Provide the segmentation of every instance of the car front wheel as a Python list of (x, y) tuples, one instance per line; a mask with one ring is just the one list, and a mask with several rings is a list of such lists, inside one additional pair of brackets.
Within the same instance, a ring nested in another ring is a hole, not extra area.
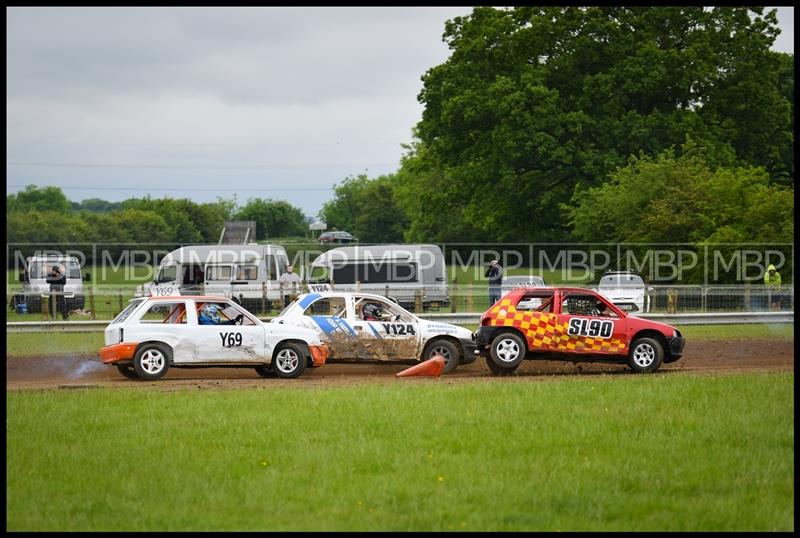
[(438, 355), (441, 355), (445, 360), (445, 365), (442, 371), (443, 375), (453, 371), (459, 363), (461, 355), (457, 347), (453, 343), (443, 339), (432, 341), (426, 349), (426, 351), (423, 356), (423, 360), (429, 360)]
[(306, 359), (305, 354), (298, 344), (291, 343), (287, 343), (281, 345), (274, 353), (272, 365), (272, 370), (278, 377), (287, 379), (296, 378), (302, 374), (306, 366)]
[(157, 380), (164, 376), (169, 368), (169, 352), (164, 345), (153, 343), (149, 343), (139, 347), (134, 357), (134, 368), (136, 373), (144, 380)]
[[(506, 374), (515, 371), (525, 358), (527, 351), (526, 343), (523, 338), (514, 333), (506, 332), (498, 335), (493, 339), (490, 348), (490, 353), (487, 362), (491, 361), (498, 372)], [(490, 369), (495, 373), (495, 369), (490, 366)]]
[(643, 337), (635, 340), (631, 346), (629, 352), (628, 364), (633, 371), (639, 373), (648, 373), (656, 371), (662, 363), (664, 354), (662, 345), (657, 340), (647, 337)]

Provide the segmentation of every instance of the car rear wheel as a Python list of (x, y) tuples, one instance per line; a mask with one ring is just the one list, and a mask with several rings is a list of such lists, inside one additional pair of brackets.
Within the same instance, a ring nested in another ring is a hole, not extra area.
[(123, 364), (117, 363), (116, 366), (120, 374), (127, 378), (135, 380), (140, 380), (141, 378), (132, 365), (128, 364)]
[(629, 352), (628, 365), (634, 372), (641, 373), (648, 373), (656, 371), (662, 364), (664, 354), (662, 345), (658, 340), (647, 337), (643, 337), (635, 340), (631, 346)]
[(291, 343), (284, 343), (275, 352), (273, 357), (272, 368), (274, 374), (281, 378), (296, 378), (301, 375), (306, 366), (306, 358), (305, 354), (298, 344)]
[(155, 380), (159, 379), (165, 375), (169, 368), (169, 358), (170, 354), (166, 347), (160, 344), (154, 343), (148, 343), (139, 347), (134, 357), (134, 368), (137, 374), (144, 380)]
[(423, 355), (423, 360), (429, 360), (437, 355), (441, 355), (445, 360), (445, 365), (442, 371), (443, 375), (453, 371), (459, 363), (461, 355), (456, 345), (449, 341), (442, 339), (435, 340), (428, 345), (424, 354)]
[[(525, 358), (527, 351), (527, 347), (524, 339), (515, 333), (507, 332), (498, 335), (493, 339), (490, 348), (490, 353), (487, 359), (487, 363), (491, 361), (493, 363), (490, 367), (494, 373), (508, 374), (516, 370), (517, 368)], [(495, 372), (495, 367), (499, 372)]]

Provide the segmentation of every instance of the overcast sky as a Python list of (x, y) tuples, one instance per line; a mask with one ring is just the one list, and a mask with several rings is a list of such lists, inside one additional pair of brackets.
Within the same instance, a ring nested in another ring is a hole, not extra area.
[[(250, 197), (284, 199), (312, 216), (333, 196), (333, 186), (348, 176), (364, 173), (371, 177), (394, 172), (423, 110), (417, 99), (424, 71), (447, 60), (449, 51), (441, 39), (445, 20), (471, 12), (472, 7), (422, 8), (7, 8), (7, 194), (31, 185), (60, 187), (73, 202), (95, 197), (113, 201), (144, 195), (186, 197), (202, 203), (235, 196), (241, 205)], [(777, 8), (781, 32), (773, 49), (793, 53), (793, 7)]]

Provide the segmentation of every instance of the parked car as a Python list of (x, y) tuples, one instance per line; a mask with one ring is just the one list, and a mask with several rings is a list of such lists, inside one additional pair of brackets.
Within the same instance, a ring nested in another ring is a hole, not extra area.
[(252, 367), (263, 377), (297, 378), (309, 366), (322, 366), (326, 361), (329, 351), (315, 331), (299, 327), (264, 323), (238, 304), (228, 298), (212, 296), (178, 296), (154, 297), (136, 298), (105, 328), (105, 345), (99, 352), (103, 363), (115, 365), (121, 374), (132, 379), (154, 380), (163, 377), (171, 367)]
[(600, 279), (597, 291), (609, 299), (618, 307), (628, 312), (647, 312), (647, 299), (646, 295), (647, 289), (644, 281), (640, 274), (632, 271), (607, 271)]
[(374, 294), (329, 291), (301, 295), (274, 319), (271, 324), (296, 326), (314, 330), (330, 349), (329, 362), (377, 362), (414, 363), (427, 360), (438, 354), (445, 358), (444, 374), (450, 372), (459, 364), (471, 363), (476, 359), (473, 333), (467, 329), (446, 323), (425, 320), (417, 317), (386, 297)]
[[(481, 316), (479, 329), (476, 334), (477, 353), (485, 357), (490, 370), (496, 374), (512, 373), (526, 359), (582, 360), (626, 363), (634, 372), (654, 372), (664, 363), (674, 362), (681, 357), (685, 342), (680, 332), (672, 326), (629, 315), (597, 292), (582, 288), (548, 287), (544, 288), (517, 288), (508, 293)], [(542, 302), (535, 310), (520, 309), (519, 304), (536, 298)]]
[(331, 231), (329, 232), (323, 232), (318, 239), (320, 244), (333, 243), (350, 243), (358, 241), (351, 234), (345, 231)]

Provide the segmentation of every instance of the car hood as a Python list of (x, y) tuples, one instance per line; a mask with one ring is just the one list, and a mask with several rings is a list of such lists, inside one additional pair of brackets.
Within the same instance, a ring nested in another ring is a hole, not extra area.
[(310, 344), (318, 345), (322, 343), (319, 335), (316, 331), (289, 323), (290, 324), (277, 323), (273, 322), (262, 323), (268, 335), (283, 336), (293, 338), (299, 338), (305, 340)]

